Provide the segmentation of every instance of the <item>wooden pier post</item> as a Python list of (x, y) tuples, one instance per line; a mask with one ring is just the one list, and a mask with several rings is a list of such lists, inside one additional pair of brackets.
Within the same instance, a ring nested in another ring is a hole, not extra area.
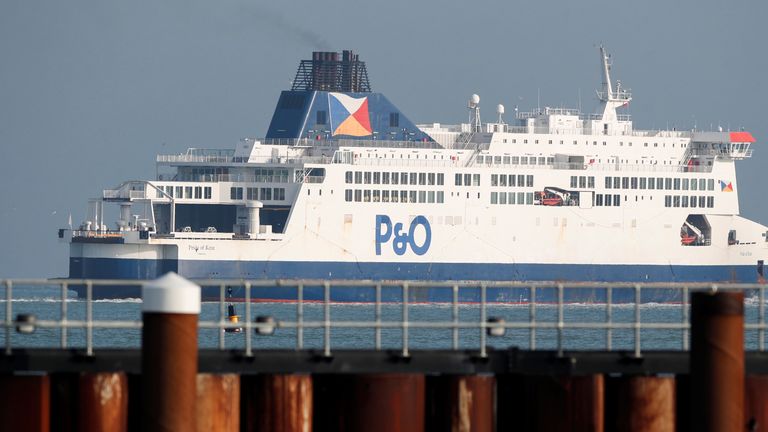
[(691, 355), (690, 362), (692, 430), (705, 431), (744, 430), (745, 365), (744, 360), (744, 295), (740, 292), (696, 292), (691, 295)]
[(0, 431), (35, 431), (48, 432), (50, 428), (50, 379), (48, 375), (0, 375)]
[(174, 273), (170, 273), (145, 285), (142, 291), (143, 302), (142, 359), (142, 431), (164, 431), (168, 430), (191, 431), (196, 430), (197, 334), (197, 326), (201, 300), (201, 292), (200, 287)]
[(495, 395), (495, 378), (491, 375), (447, 375), (441, 376), (428, 377), (426, 382), (427, 390), (427, 407), (426, 430), (447, 430), (465, 432), (490, 432), (494, 430)]

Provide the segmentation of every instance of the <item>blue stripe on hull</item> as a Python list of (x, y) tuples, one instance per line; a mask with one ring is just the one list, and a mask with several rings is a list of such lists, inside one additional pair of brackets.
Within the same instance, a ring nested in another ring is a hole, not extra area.
[[(510, 264), (460, 264), (301, 262), (186, 261), (96, 258), (70, 258), (70, 278), (119, 279), (153, 279), (169, 271), (175, 271), (187, 278), (209, 279), (300, 279), (447, 280), (545, 281), (658, 282), (737, 282), (752, 283), (757, 281), (756, 266), (670, 266), (648, 265)], [(356, 287), (336, 287), (331, 290), (331, 300), (342, 302), (368, 302), (376, 300), (373, 288)], [(530, 297), (529, 289), (489, 288), (486, 300), (507, 302), (528, 301)], [(449, 302), (453, 299), (451, 289), (415, 289), (409, 296), (412, 302)], [(253, 288), (252, 298), (264, 300), (296, 300), (296, 288)], [(113, 298), (140, 297), (139, 287), (104, 287), (94, 290), (94, 298)], [(566, 301), (601, 301), (605, 299), (605, 289), (566, 290)], [(681, 294), (668, 288), (645, 292), (642, 301), (678, 301)], [(480, 302), (480, 290), (467, 288), (460, 293), (460, 302)], [(304, 300), (321, 300), (325, 297), (321, 287), (305, 287)], [(402, 297), (399, 289), (385, 287), (382, 293), (383, 301), (399, 301)], [(556, 290), (537, 290), (537, 301), (557, 301)], [(615, 300), (634, 300), (634, 293), (630, 290), (617, 290), (613, 292)], [(218, 288), (204, 288), (203, 298), (219, 298)], [(243, 297), (242, 289), (237, 289), (232, 295)]]

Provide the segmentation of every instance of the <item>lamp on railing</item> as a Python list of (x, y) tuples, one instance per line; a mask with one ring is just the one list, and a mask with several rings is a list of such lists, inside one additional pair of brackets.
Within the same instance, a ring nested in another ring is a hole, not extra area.
[(16, 332), (23, 334), (30, 334), (34, 332), (36, 328), (36, 316), (33, 314), (18, 314), (16, 320)]
[(500, 337), (505, 335), (506, 328), (504, 327), (505, 323), (505, 319), (498, 317), (491, 317), (487, 319), (487, 328), (486, 326), (487, 335), (491, 336)]
[(260, 335), (272, 335), (275, 330), (276, 323), (275, 319), (271, 316), (257, 316), (254, 320), (255, 324), (259, 324), (259, 326), (254, 328), (254, 332)]

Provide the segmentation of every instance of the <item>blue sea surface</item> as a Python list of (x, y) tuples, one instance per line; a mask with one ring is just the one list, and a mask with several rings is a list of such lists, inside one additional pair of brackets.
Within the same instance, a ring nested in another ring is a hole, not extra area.
[[(605, 324), (608, 310), (604, 304), (565, 304), (562, 311), (564, 327), (560, 335), (555, 327), (558, 320), (558, 306), (553, 304), (537, 304), (534, 311), (536, 323), (551, 328), (522, 328), (508, 329), (502, 337), (486, 337), (486, 346), (498, 349), (514, 347), (530, 350), (533, 339), (536, 349), (557, 349), (560, 341), (564, 350), (606, 350), (609, 338), (612, 350), (635, 350), (636, 334), (634, 328), (614, 329), (609, 332), (605, 329), (568, 328), (573, 323)], [(402, 325), (403, 304), (385, 303), (380, 305), (380, 321), (389, 327), (380, 329), (379, 341), (381, 349), (401, 349), (406, 336), (409, 349), (453, 349), (455, 337), (460, 349), (479, 349), (482, 329), (478, 328), (421, 328), (417, 326), (432, 323), (446, 323), (454, 321), (454, 306), (450, 304), (408, 304), (407, 316), (410, 326), (405, 337)], [(367, 328), (331, 327), (330, 332), (330, 349), (372, 349), (376, 347), (376, 330), (372, 327), (376, 317), (376, 305), (369, 303), (332, 303), (327, 307), (320, 303), (304, 303), (302, 307), (303, 323), (314, 322), (318, 327), (304, 329), (301, 346), (306, 349), (323, 349), (327, 330), (322, 326), (327, 312), (331, 321), (337, 323), (368, 322), (372, 326)], [(13, 288), (13, 300), (9, 311), (5, 288), (0, 286), (0, 320), (15, 319), (18, 314), (34, 314), (37, 320), (60, 320), (62, 316), (61, 289), (55, 286), (18, 286)], [(226, 349), (244, 349), (246, 338), (250, 336), (253, 349), (296, 349), (299, 345), (297, 328), (278, 327), (272, 335), (259, 335), (254, 333), (223, 333), (220, 329), (202, 328), (198, 331), (200, 348), (218, 348), (223, 344)], [(690, 316), (688, 307), (680, 304), (662, 304), (644, 303), (637, 310), (634, 304), (612, 305), (610, 313), (613, 323), (633, 323), (637, 312), (642, 323), (680, 323)], [(141, 321), (141, 299), (95, 300), (92, 306), (93, 319), (97, 321)], [(21, 334), (15, 331), (0, 331), (0, 346), (5, 347), (8, 335), (13, 347), (62, 347), (62, 329), (37, 327), (33, 334)], [(642, 328), (639, 332), (641, 350), (682, 350), (688, 333), (680, 329), (654, 329)], [(94, 328), (93, 333), (93, 348), (140, 348), (141, 329), (114, 329)], [(251, 303), (250, 317), (271, 316), (279, 323), (296, 322), (298, 318), (298, 304), (290, 303)], [(508, 323), (531, 323), (532, 307), (528, 304), (487, 304), (486, 317), (502, 318)], [(459, 304), (456, 308), (458, 322), (464, 325), (475, 325), (480, 322), (482, 310), (480, 304)], [(69, 290), (66, 302), (67, 320), (86, 320), (87, 303)], [(83, 349), (86, 345), (86, 331), (83, 327), (66, 329), (66, 347)], [(221, 305), (217, 302), (203, 302), (200, 321), (218, 321), (221, 317)], [(757, 299), (747, 299), (745, 311), (745, 322), (757, 323), (759, 306)], [(745, 334), (746, 350), (758, 349), (758, 330), (748, 330)], [(243, 303), (234, 303), (237, 313), (244, 317), (247, 306)]]

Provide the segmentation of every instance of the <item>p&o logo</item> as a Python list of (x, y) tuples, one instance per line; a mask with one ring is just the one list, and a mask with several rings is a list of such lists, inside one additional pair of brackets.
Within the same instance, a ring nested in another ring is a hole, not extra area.
[[(417, 255), (424, 255), (429, 249), (431, 242), (431, 227), (426, 217), (420, 215), (413, 218), (407, 231), (403, 230), (405, 224), (397, 222), (393, 225), (389, 216), (383, 215), (376, 215), (375, 240), (375, 249), (376, 255), (381, 255), (381, 247), (392, 240), (392, 247), (395, 254), (400, 256), (404, 255), (409, 248)], [(422, 235), (420, 231), (424, 231)]]

